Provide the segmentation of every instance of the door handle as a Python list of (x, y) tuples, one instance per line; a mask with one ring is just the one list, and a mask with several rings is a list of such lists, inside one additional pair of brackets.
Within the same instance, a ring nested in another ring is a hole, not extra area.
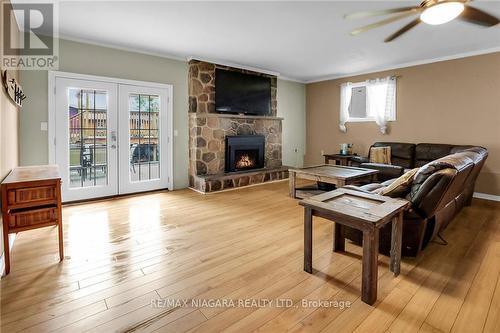
[[(112, 130), (114, 131), (111, 131), (111, 140), (114, 142), (118, 141), (117, 140), (117, 136), (116, 131)], [(116, 147), (117, 146), (113, 147), (116, 148)]]
[(118, 147), (114, 144), (112, 144), (111, 147), (112, 149), (116, 149)]

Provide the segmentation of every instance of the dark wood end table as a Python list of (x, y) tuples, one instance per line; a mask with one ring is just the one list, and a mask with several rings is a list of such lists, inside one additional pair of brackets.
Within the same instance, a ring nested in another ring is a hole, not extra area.
[(333, 160), (335, 165), (348, 166), (350, 163), (351, 158), (355, 155), (332, 154), (323, 154), (324, 158), (325, 164), (329, 164), (329, 161)]
[(1, 199), (5, 264), (5, 275), (9, 274), (10, 270), (10, 264), (9, 233), (13, 233), (51, 226), (58, 226), (59, 251), (59, 255), (61, 262), (64, 258), (61, 195), (61, 179), (57, 165), (45, 165), (43, 166), (15, 167), (1, 183)]
[(397, 198), (393, 198), (347, 189), (339, 189), (302, 200), (299, 204), (305, 207), (304, 220), (304, 270), (312, 274), (312, 228), (313, 216), (321, 217), (334, 222), (334, 233), (333, 250), (337, 252), (345, 250), (345, 239), (343, 227), (348, 226), (360, 230), (363, 234), (362, 280), (361, 297), (364, 302), (371, 305), (375, 303), (377, 296), (378, 268), (379, 228), (392, 221), (392, 236), (390, 269), (396, 277), (400, 272), (402, 233), (403, 213), (410, 205), (409, 201)]

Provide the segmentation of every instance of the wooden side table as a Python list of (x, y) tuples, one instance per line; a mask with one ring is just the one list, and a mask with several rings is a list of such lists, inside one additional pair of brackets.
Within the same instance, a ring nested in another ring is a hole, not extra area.
[(63, 240), (61, 198), (61, 178), (59, 174), (58, 167), (54, 166), (44, 166), (20, 167), (13, 169), (1, 184), (1, 195), (4, 245), (5, 267), (5, 275), (9, 274), (10, 270), (10, 255), (8, 234), (50, 226), (58, 226), (59, 246), (59, 252), (60, 260), (64, 259)]
[(299, 204), (305, 207), (304, 224), (304, 270), (312, 274), (312, 228), (313, 216), (321, 217), (334, 222), (334, 236), (333, 249), (337, 252), (345, 250), (345, 239), (343, 226), (348, 226), (361, 231), (363, 235), (362, 278), (361, 298), (366, 303), (372, 305), (377, 299), (378, 266), (379, 232), (380, 228), (386, 224), (392, 221), (392, 238), (390, 268), (396, 277), (400, 272), (403, 214), (404, 210), (408, 208), (411, 203), (406, 200), (393, 198), (347, 189), (339, 189), (303, 200)]
[(323, 157), (324, 155), (325, 164), (329, 164), (329, 161), (334, 161), (334, 165), (348, 166), (350, 163), (351, 158), (355, 155), (330, 154), (324, 154)]

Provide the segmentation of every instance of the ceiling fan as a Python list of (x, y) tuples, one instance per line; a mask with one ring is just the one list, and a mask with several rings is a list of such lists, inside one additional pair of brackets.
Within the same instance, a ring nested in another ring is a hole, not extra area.
[(393, 14), (391, 17), (359, 28), (351, 31), (350, 35), (357, 35), (363, 32), (385, 25), (410, 16), (419, 15), (418, 17), (385, 39), (384, 42), (390, 42), (397, 38), (417, 25), (422, 22), (432, 25), (438, 25), (446, 23), (458, 17), (461, 20), (487, 27), (493, 26), (499, 23), (499, 19), (483, 11), (467, 4), (473, 0), (423, 0), (419, 6), (408, 7), (360, 12), (345, 15), (344, 19), (353, 19), (384, 15)]

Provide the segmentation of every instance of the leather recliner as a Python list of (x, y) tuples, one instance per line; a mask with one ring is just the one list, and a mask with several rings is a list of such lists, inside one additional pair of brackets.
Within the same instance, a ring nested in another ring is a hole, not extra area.
[[(422, 166), (415, 176), (410, 193), (406, 197), (412, 204), (410, 209), (404, 213), (402, 253), (406, 256), (416, 256), (438, 233), (446, 227), (463, 206), (469, 201), (472, 194), (475, 181), (488, 155), (487, 150), (481, 147), (459, 146), (448, 146), (450, 151), (457, 152), (427, 163)], [(391, 226), (386, 226), (380, 230), (380, 253), (389, 254), (391, 241)], [(388, 180), (382, 183), (377, 183), (356, 187), (351, 187), (362, 191), (371, 192), (389, 185), (394, 180)], [(361, 245), (362, 235), (356, 230), (346, 227), (346, 237)], [(427, 149), (427, 153), (422, 153), (416, 164), (420, 164), (434, 153), (429, 154)], [(425, 152), (426, 148), (420, 151)]]
[(445, 156), (462, 151), (471, 150), (480, 153), (480, 155), (475, 163), (479, 163), (477, 172), (473, 178), (472, 183), (469, 182), (469, 189), (466, 194), (461, 200), (461, 207), (465, 204), (470, 204), (472, 197), (474, 184), (488, 154), (486, 149), (482, 147), (469, 145), (456, 145), (446, 144), (424, 143), (412, 144), (414, 143), (386, 142), (376, 142), (370, 147), (380, 147), (391, 146), (391, 164), (369, 163), (369, 157), (355, 156), (352, 159), (352, 165), (367, 168), (379, 170), (377, 177), (380, 182), (386, 181), (400, 176), (406, 171), (413, 168), (422, 166), (430, 162)]

